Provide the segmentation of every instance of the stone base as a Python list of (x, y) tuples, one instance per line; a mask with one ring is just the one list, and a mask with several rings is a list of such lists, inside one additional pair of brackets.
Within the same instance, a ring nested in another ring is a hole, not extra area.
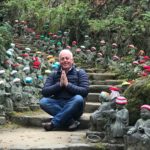
[(28, 107), (19, 107), (15, 108), (16, 113), (17, 112), (21, 112), (28, 111), (31, 109)]
[(38, 105), (30, 105), (30, 109), (33, 111), (39, 110), (40, 108), (40, 106)]

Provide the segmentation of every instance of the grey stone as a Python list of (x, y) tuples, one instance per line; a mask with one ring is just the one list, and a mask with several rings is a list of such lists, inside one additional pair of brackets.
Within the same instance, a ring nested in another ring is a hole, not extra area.
[(2, 125), (6, 124), (6, 118), (4, 117), (0, 117), (0, 125)]

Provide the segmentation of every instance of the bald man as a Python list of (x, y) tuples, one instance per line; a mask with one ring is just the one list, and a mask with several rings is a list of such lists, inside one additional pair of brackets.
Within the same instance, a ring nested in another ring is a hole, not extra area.
[(54, 72), (49, 75), (42, 90), (42, 93), (43, 97), (40, 101), (40, 106), (44, 111), (53, 116), (52, 120), (49, 121), (42, 124), (45, 130), (47, 131), (51, 131), (55, 129), (62, 129), (73, 130), (77, 129), (80, 124), (79, 119), (83, 112), (85, 102), (85, 98), (88, 94), (89, 88), (89, 82), (87, 73), (82, 69), (76, 69), (74, 62), (73, 55), (71, 51), (67, 49), (65, 49), (59, 52), (59, 59), (60, 67)]

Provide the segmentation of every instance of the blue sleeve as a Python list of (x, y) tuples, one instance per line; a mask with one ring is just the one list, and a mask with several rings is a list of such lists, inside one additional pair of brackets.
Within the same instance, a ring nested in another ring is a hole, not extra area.
[(60, 91), (62, 88), (63, 87), (61, 87), (59, 82), (54, 83), (54, 75), (56, 74), (53, 73), (51, 74), (50, 74), (46, 80), (46, 81), (42, 90), (42, 94), (44, 97), (48, 97), (53, 95)]
[(78, 85), (75, 85), (69, 82), (66, 88), (67, 88), (68, 91), (73, 94), (77, 95), (77, 94), (82, 96), (85, 97), (88, 95), (89, 89), (89, 81), (88, 76), (86, 72), (84, 70), (80, 69), (78, 72), (78, 83), (79, 81)]

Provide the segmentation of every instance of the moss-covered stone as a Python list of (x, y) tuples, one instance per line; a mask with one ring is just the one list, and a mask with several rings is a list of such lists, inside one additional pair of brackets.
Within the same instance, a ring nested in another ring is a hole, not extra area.
[(150, 104), (150, 77), (143, 77), (145, 78), (140, 78), (138, 79), (130, 86), (129, 87), (124, 93), (125, 97), (128, 98), (128, 103), (127, 107), (129, 111), (130, 124), (133, 125), (136, 121), (139, 117), (140, 119), (140, 106), (144, 104)]

